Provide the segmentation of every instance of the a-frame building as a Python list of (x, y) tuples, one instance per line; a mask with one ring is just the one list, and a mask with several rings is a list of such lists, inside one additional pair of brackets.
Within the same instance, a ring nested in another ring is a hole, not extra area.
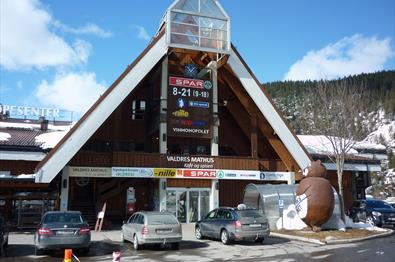
[(61, 209), (78, 209), (88, 213), (96, 213), (103, 203), (107, 203), (107, 216), (119, 220), (134, 210), (167, 210), (175, 213), (181, 222), (194, 222), (203, 216), (211, 209), (220, 205), (237, 205), (241, 200), (244, 186), (248, 183), (293, 183), (301, 178), (303, 169), (310, 163), (310, 157), (274, 106), (272, 101), (230, 41), (230, 22), (227, 14), (216, 0), (177, 0), (167, 10), (157, 34), (149, 45), (142, 53), (120, 76), (36, 168), (36, 183), (49, 183), (56, 177), (60, 178)]

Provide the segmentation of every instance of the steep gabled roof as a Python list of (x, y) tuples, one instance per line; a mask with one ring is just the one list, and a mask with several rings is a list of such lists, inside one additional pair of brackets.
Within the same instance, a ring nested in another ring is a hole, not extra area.
[[(160, 60), (166, 55), (168, 48), (166, 41), (163, 30), (136, 60), (115, 82), (99, 99), (59, 143), (37, 167), (37, 171), (36, 182), (45, 183), (49, 183), (61, 170), (70, 160), (110, 115), (134, 89), (139, 83)], [(286, 148), (294, 158), (299, 167), (303, 169), (310, 163), (311, 159), (297, 138), (284, 121), (280, 114), (276, 109), (270, 98), (234, 47), (232, 47), (228, 63), (231, 68), (245, 89), (278, 136)]]
[(62, 169), (103, 123), (117, 107), (135, 88), (146, 75), (164, 56), (167, 52), (168, 46), (166, 45), (165, 36), (163, 30), (152, 42), (112, 85), (95, 103), (57, 145), (40, 163), (36, 168), (36, 182), (43, 183), (49, 183)]

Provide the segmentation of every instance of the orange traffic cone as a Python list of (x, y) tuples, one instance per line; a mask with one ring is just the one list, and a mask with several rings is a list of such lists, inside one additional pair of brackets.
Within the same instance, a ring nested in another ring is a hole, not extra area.
[(71, 262), (72, 260), (72, 249), (65, 249), (64, 256), (64, 258), (63, 262)]

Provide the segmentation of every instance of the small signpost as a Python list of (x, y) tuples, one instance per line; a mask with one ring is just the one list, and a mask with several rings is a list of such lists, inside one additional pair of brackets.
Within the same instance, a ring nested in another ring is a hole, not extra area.
[(100, 232), (102, 228), (104, 218), (106, 209), (106, 203), (104, 203), (104, 204), (101, 211), (98, 214), (96, 223), (95, 227), (95, 231), (99, 231)]

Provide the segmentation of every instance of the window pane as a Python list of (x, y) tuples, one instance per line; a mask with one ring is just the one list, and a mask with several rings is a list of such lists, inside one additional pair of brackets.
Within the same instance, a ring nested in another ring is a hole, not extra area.
[(162, 214), (160, 215), (152, 215), (148, 216), (148, 224), (152, 225), (169, 224), (178, 224), (178, 223), (177, 219), (173, 216), (171, 215)]

